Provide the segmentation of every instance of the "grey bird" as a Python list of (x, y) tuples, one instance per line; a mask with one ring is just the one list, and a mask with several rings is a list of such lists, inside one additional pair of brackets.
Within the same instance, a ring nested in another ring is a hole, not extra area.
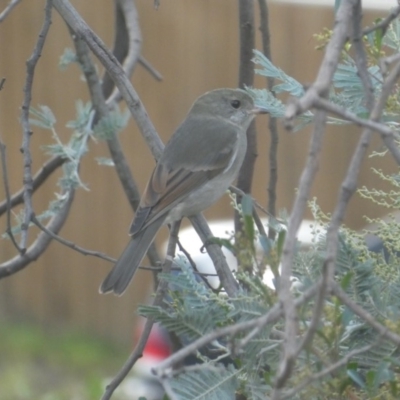
[(201, 212), (218, 200), (226, 191), (236, 177), (245, 157), (247, 142), (246, 132), (255, 115), (266, 111), (254, 105), (252, 97), (242, 89), (218, 89), (206, 93), (198, 98), (194, 103), (185, 119), (169, 140), (149, 180), (130, 228), (131, 240), (114, 267), (103, 282), (100, 288), (101, 293), (113, 292), (118, 295), (122, 295), (132, 279), (161, 226)]

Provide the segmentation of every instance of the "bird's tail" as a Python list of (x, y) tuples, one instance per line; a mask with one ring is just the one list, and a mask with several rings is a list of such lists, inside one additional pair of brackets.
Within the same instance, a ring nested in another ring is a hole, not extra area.
[(157, 232), (163, 223), (165, 218), (159, 218), (133, 237), (118, 260), (116, 264), (104, 280), (99, 289), (100, 293), (104, 293), (113, 292), (117, 295), (122, 295), (128, 286), (141, 262), (146, 255), (147, 251), (154, 239)]

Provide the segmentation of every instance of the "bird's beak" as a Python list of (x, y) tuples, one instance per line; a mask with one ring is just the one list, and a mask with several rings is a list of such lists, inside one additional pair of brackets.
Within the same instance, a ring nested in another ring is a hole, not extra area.
[(250, 112), (252, 114), (266, 114), (270, 112), (265, 108), (259, 106), (255, 106)]

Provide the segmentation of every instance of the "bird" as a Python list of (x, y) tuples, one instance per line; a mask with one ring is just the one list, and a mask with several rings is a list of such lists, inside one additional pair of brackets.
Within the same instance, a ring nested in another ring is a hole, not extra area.
[(124, 293), (160, 228), (165, 225), (199, 213), (215, 203), (226, 191), (235, 179), (245, 158), (247, 143), (246, 131), (256, 115), (268, 112), (260, 107), (256, 107), (250, 94), (241, 89), (222, 88), (210, 91), (200, 96), (191, 107), (186, 117), (171, 137), (166, 146), (153, 171), (142, 196), (129, 231), (131, 240), (114, 266), (100, 286), (100, 293), (113, 293), (120, 296)]

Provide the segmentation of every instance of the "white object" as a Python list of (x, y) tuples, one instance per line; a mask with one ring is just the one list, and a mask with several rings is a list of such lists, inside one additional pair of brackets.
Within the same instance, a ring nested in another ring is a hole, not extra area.
[[(219, 286), (219, 281), (212, 261), (206, 252), (200, 252), (203, 244), (193, 227), (188, 227), (179, 231), (179, 240), (183, 247), (190, 255), (196, 265), (199, 272), (210, 275), (206, 277), (211, 287), (216, 288)], [(234, 225), (233, 220), (217, 220), (209, 223), (210, 228), (214, 236), (219, 238), (228, 239), (232, 236), (234, 229)], [(315, 221), (308, 220), (304, 220), (301, 225), (297, 236), (299, 241), (305, 246), (311, 245), (313, 237), (313, 230), (312, 226), (315, 226)], [(234, 272), (237, 268), (237, 259), (227, 248), (221, 247), (230, 268)], [(268, 268), (264, 276), (264, 283), (274, 289), (272, 271)], [(164, 253), (167, 248), (167, 242), (163, 246)], [(263, 251), (258, 243), (257, 247), (260, 252)], [(262, 221), (266, 227), (267, 220)]]

